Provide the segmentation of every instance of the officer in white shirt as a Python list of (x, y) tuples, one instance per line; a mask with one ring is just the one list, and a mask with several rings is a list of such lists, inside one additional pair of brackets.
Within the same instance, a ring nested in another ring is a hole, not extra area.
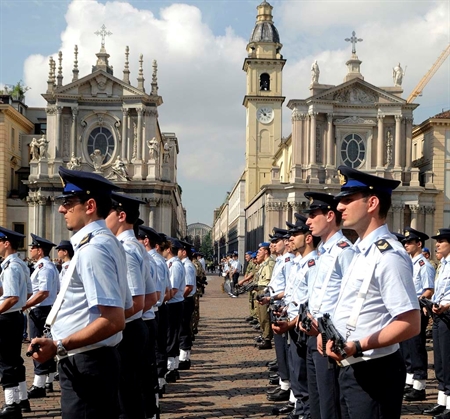
[(74, 253), (73, 246), (69, 240), (62, 240), (56, 248), (58, 257), (62, 262), (61, 270), (59, 275), (60, 287), (64, 277), (64, 276), (69, 266), (70, 261), (73, 257)]
[(120, 361), (117, 346), (122, 338), (122, 331), (125, 326), (125, 310), (131, 308), (133, 304), (127, 282), (127, 268), (125, 252), (122, 245), (106, 226), (105, 220), (111, 209), (111, 191), (118, 188), (102, 176), (94, 173), (70, 170), (60, 167), (59, 173), (63, 181), (64, 188), (59, 211), (64, 217), (68, 230), (77, 232), (71, 238), (75, 253), (69, 268), (68, 277), (47, 319), (47, 323), (51, 325), (52, 339), (44, 338), (33, 339), (29, 349), (39, 347), (33, 357), (39, 361), (46, 360), (58, 354), (61, 392), (61, 404), (62, 416), (66, 419), (97, 419), (101, 417), (119, 418), (118, 400)]
[[(400, 418), (406, 372), (399, 348), (399, 343), (418, 334), (420, 330), (420, 312), (412, 277), (413, 270), (411, 260), (403, 247), (389, 231), (386, 224), (386, 217), (391, 204), (391, 193), (401, 182), (367, 174), (345, 166), (340, 166), (338, 171), (342, 190), (337, 196), (339, 202), (337, 209), (342, 213), (343, 227), (355, 230), (359, 238), (351, 248), (354, 254), (351, 264), (343, 273), (341, 288), (332, 319), (337, 330), (345, 339), (346, 360), (333, 351), (333, 341), (323, 342), (328, 355), (342, 364), (339, 374), (341, 398), (350, 418)], [(322, 341), (318, 338), (318, 348), (323, 350)], [(337, 263), (335, 269), (340, 269)]]

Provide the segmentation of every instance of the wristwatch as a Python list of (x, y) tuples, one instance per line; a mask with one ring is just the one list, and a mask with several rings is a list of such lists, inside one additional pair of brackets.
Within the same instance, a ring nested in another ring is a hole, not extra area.
[(355, 340), (354, 342), (356, 349), (356, 353), (352, 356), (356, 358), (358, 357), (362, 357), (363, 355), (363, 353), (361, 345), (359, 341), (360, 340)]
[(63, 340), (58, 340), (57, 343), (57, 355), (60, 357), (65, 357), (69, 354), (68, 353), (65, 347), (63, 346), (62, 341)]

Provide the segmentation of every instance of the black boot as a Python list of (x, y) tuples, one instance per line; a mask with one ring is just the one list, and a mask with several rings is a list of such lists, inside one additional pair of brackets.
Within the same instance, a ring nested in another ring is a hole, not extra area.
[(0, 418), (15, 419), (22, 419), (22, 414), (21, 409), (19, 404), (15, 403), (11, 404), (5, 404), (0, 411)]

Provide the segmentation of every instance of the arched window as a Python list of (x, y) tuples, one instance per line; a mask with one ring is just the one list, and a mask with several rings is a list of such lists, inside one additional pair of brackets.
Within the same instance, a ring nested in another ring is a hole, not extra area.
[(366, 150), (365, 145), (363, 139), (359, 135), (355, 134), (349, 134), (343, 139), (341, 147), (341, 158), (343, 163), (347, 166), (353, 168), (357, 168), (361, 167), (365, 159)]
[(265, 91), (269, 91), (270, 89), (270, 78), (269, 74), (265, 73), (262, 73), (260, 77), (260, 90)]
[(88, 155), (91, 155), (96, 149), (100, 150), (101, 154), (105, 156), (103, 161), (103, 165), (107, 163), (111, 160), (114, 150), (115, 146), (115, 141), (113, 135), (110, 130), (104, 127), (95, 127), (91, 132), (88, 138), (87, 145)]

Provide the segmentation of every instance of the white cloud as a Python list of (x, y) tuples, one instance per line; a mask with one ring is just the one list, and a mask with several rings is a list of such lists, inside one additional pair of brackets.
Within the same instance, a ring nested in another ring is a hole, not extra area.
[[(151, 80), (152, 60), (157, 59), (159, 90), (165, 102), (159, 109), (161, 130), (176, 133), (180, 143), (179, 176), (189, 220), (210, 222), (213, 208), (221, 204), (226, 190), (230, 190), (243, 168), (245, 148), (245, 110), (241, 103), (245, 92), (245, 74), (242, 69), (248, 39), (237, 36), (231, 25), (219, 36), (205, 22), (199, 7), (178, 3), (150, 12), (151, 2), (138, 3), (140, 9), (125, 2), (114, 1), (105, 3), (95, 0), (72, 0), (65, 15), (66, 27), (61, 36), (60, 48), (63, 53), (64, 83), (68, 83), (72, 76), (74, 44), (78, 44), (80, 77), (90, 72), (100, 46), (100, 39), (93, 34), (103, 22), (114, 34), (106, 38), (106, 48), (116, 77), (122, 78), (125, 46), (130, 45), (131, 82), (136, 85), (139, 54), (143, 54), (147, 91)], [(351, 46), (343, 40), (354, 30), (364, 41), (357, 48), (366, 81), (381, 86), (392, 86), (392, 67), (400, 61), (403, 67), (407, 66), (404, 88), (406, 97), (449, 43), (449, 1), (383, 1), (361, 0), (349, 1), (332, 0), (328, 1), (274, 1), (274, 19), (284, 45), (282, 52), (287, 61), (284, 71), (284, 94), (288, 100), (309, 97), (310, 71), (311, 63), (317, 58), (321, 70), (320, 83), (341, 84), (346, 73), (345, 61), (350, 57)], [(417, 101), (423, 105), (417, 111), (416, 122), (426, 117), (438, 107), (450, 107), (449, 66), (447, 61)], [(45, 92), (48, 75), (48, 56), (32, 55), (24, 63), (24, 84), (33, 88), (27, 94), (27, 104), (44, 106), (40, 93)], [(290, 133), (289, 111), (285, 110), (283, 136)], [(198, 196), (198, 183), (204, 185), (204, 195)], [(189, 195), (192, 183), (196, 183), (195, 196)], [(208, 209), (199, 217), (200, 207)], [(57, 50), (52, 57), (57, 60)], [(252, 22), (247, 32), (252, 30)]]

